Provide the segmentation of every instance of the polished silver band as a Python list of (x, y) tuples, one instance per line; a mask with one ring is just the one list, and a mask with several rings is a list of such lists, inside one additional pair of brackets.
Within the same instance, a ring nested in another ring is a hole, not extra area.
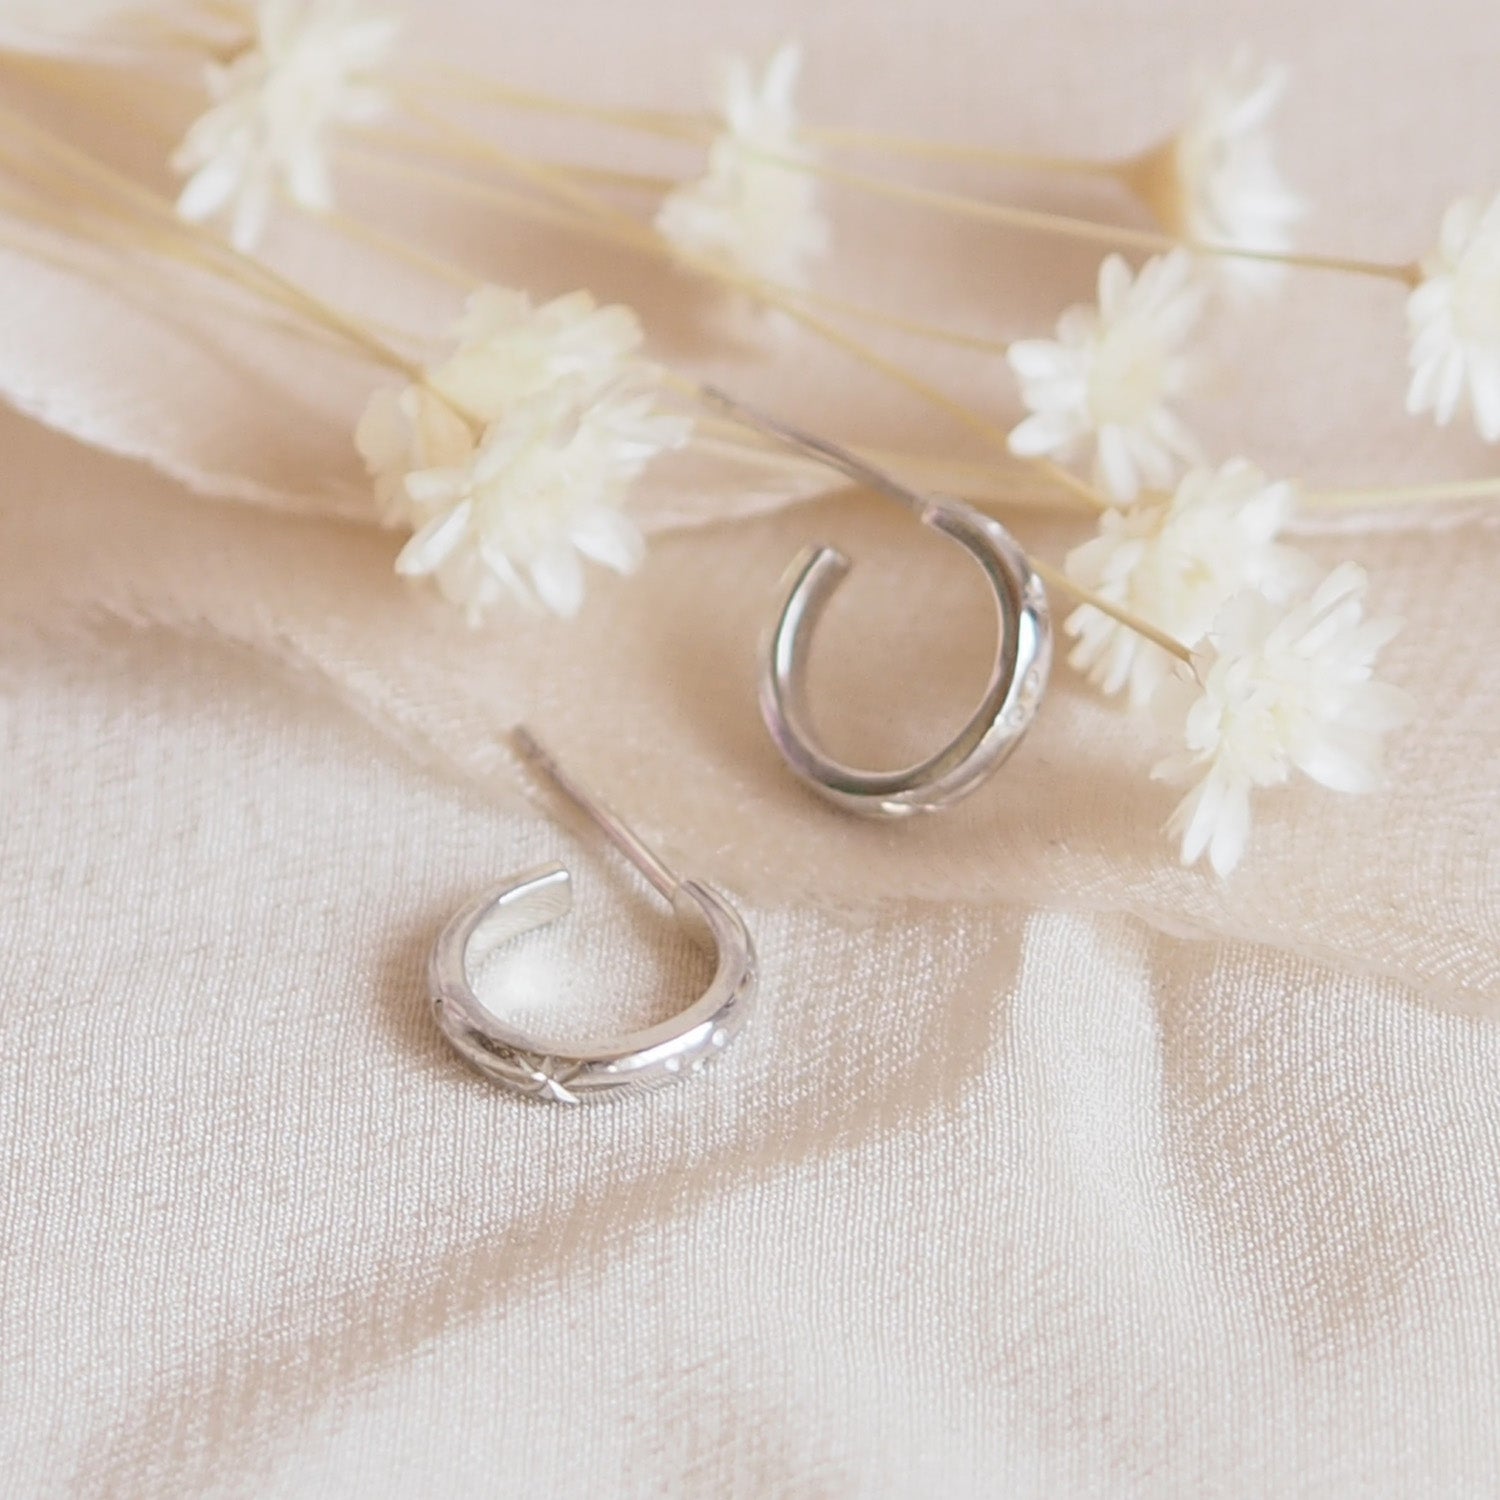
[(851, 451), (765, 413), (712, 386), (703, 387), (703, 397), (740, 420), (846, 474), (857, 483), (900, 504), (924, 524), (963, 548), (981, 569), (996, 605), (999, 634), (985, 694), (961, 731), (946, 746), (916, 765), (890, 772), (866, 771), (840, 763), (818, 746), (808, 702), (807, 678), (813, 633), (819, 619), (849, 567), (848, 559), (831, 547), (806, 548), (790, 568), (781, 607), (764, 645), (760, 682), (760, 711), (773, 742), (793, 773), (820, 796), (850, 812), (874, 818), (898, 818), (946, 807), (976, 789), (1016, 748), (1034, 718), (1051, 670), (1052, 632), (1045, 589), (1011, 534), (996, 520), (953, 498), (924, 496)]
[(510, 1090), (535, 1099), (572, 1104), (654, 1087), (697, 1072), (721, 1053), (747, 1019), (756, 983), (756, 961), (750, 937), (739, 915), (714, 890), (691, 879), (680, 883), (673, 898), (674, 913), (693, 938), (717, 955), (717, 969), (706, 992), (680, 1015), (643, 1031), (593, 1047), (546, 1046), (519, 1028), (502, 1023), (480, 1004), (471, 985), (472, 967), (499, 943), (561, 917), (572, 906), (569, 872), (555, 863), (526, 872), (477, 897), (451, 919), (436, 942), (429, 962), (429, 986), (437, 1023), (454, 1048), (484, 1074)]
[(472, 984), (476, 967), (498, 944), (564, 916), (571, 907), (571, 879), (563, 865), (551, 863), (512, 877), (468, 902), (445, 926), (431, 950), (428, 969), (429, 992), (437, 1024), (453, 1047), (485, 1075), (513, 1092), (536, 1100), (574, 1104), (646, 1090), (697, 1072), (724, 1050), (748, 1017), (757, 986), (757, 960), (752, 940), (738, 912), (716, 891), (695, 879), (680, 879), (631, 829), (562, 769), (525, 729), (516, 729), (512, 739), (525, 760), (610, 838), (666, 901), (689, 940), (716, 958), (715, 974), (706, 991), (678, 1015), (655, 1026), (596, 1046), (554, 1046), (496, 1018), (477, 998)]
[(961, 731), (937, 753), (908, 768), (886, 772), (860, 770), (841, 763), (819, 748), (811, 723), (806, 684), (813, 631), (850, 564), (843, 555), (828, 547), (807, 548), (790, 569), (783, 604), (764, 649), (759, 702), (765, 726), (789, 768), (816, 793), (846, 810), (865, 816), (893, 818), (944, 808), (974, 790), (1013, 752), (1032, 722), (1050, 672), (1051, 630), (1045, 590), (1019, 547), (999, 522), (957, 501), (933, 499), (923, 503), (918, 519), (964, 548), (983, 571), (996, 605), (1000, 632), (984, 695)]

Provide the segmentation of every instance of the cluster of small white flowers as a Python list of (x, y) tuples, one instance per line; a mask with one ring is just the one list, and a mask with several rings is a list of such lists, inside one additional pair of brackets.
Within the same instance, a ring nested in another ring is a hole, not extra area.
[(328, 135), (333, 126), (372, 122), (386, 112), (390, 102), (375, 78), (397, 39), (398, 23), (393, 16), (369, 11), (360, 0), (261, 0), (254, 12), (253, 39), (229, 63), (209, 63), (206, 80), (214, 103), (192, 126), (172, 157), (172, 168), (187, 179), (177, 203), (181, 216), (196, 223), (227, 214), (233, 243), (246, 252), (262, 240), (278, 190), (305, 208), (320, 211), (332, 206)]
[(1171, 407), (1186, 386), (1191, 367), (1183, 348), (1201, 313), (1202, 293), (1194, 281), (1192, 257), (1180, 251), (1151, 259), (1134, 275), (1123, 257), (1111, 254), (1099, 268), (1097, 305), (1074, 305), (1061, 314), (1055, 340), (1030, 339), (1014, 342), (1006, 353), (1029, 414), (1010, 434), (1009, 447), (1020, 457), (1052, 457), (1064, 461), (1091, 457), (1094, 482), (1116, 501), (1132, 501), (1143, 487), (1168, 485), (1181, 464), (1201, 461), (1197, 441)]
[(1378, 655), (1400, 628), (1397, 620), (1365, 619), (1366, 574), (1358, 565), (1346, 562), (1286, 612), (1252, 590), (1237, 595), (1227, 603), (1194, 658), (1193, 675), (1174, 678), (1158, 697), (1159, 711), (1186, 749), (1156, 766), (1158, 778), (1192, 784), (1168, 827), (1181, 838), (1182, 861), (1192, 864), (1206, 852), (1215, 871), (1226, 876), (1242, 858), (1250, 829), (1250, 790), (1283, 784), (1295, 769), (1327, 788), (1348, 793), (1367, 792), (1379, 784), (1384, 736), (1410, 719), (1413, 705), (1405, 692), (1373, 678)]
[(1159, 775), (1196, 782), (1169, 825), (1189, 865), (1207, 852), (1215, 871), (1226, 876), (1242, 857), (1249, 835), (1251, 789), (1282, 784), (1294, 768), (1329, 787), (1349, 792), (1369, 790), (1377, 780), (1382, 736), (1407, 718), (1406, 696), (1372, 678), (1378, 652), (1398, 630), (1397, 622), (1364, 620), (1365, 575), (1348, 563), (1319, 584), (1313, 559), (1277, 539), (1296, 502), (1292, 484), (1272, 481), (1242, 458), (1186, 474), (1171, 494), (1145, 496), (1130, 507), (1105, 512), (1095, 536), (1068, 555), (1066, 572), (1085, 590), (1192, 649), (1192, 668), (1176, 667), (1163, 649), (1092, 604), (1079, 606), (1064, 624), (1076, 643), (1069, 661), (1110, 695), (1128, 688), (1132, 707), (1148, 709), (1186, 751), (1161, 762)]
[[(1135, 161), (1128, 181), (1169, 231), (1187, 240), (1280, 254), (1292, 249), (1292, 230), (1306, 214), (1305, 202), (1285, 184), (1276, 165), (1269, 125), (1285, 93), (1288, 71), (1240, 49), (1225, 70), (1196, 73), (1190, 117), (1166, 143)], [(1443, 427), (1468, 408), (1484, 441), (1500, 443), (1500, 194), (1487, 200), (1472, 195), (1453, 202), (1442, 218), (1437, 246), (1416, 267), (1416, 284), (1407, 301), (1411, 375), (1405, 404), (1410, 415), (1429, 413)], [(1284, 274), (1284, 266), (1251, 258), (1211, 256), (1213, 271), (1232, 286), (1264, 291)]]
[(1451, 205), (1442, 219), (1439, 245), (1421, 264), (1422, 279), (1407, 301), (1412, 376), (1406, 406), (1412, 415), (1430, 411), (1439, 425), (1447, 426), (1466, 401), (1472, 409), (1476, 425), (1486, 442), (1500, 442), (1500, 198), (1499, 194), (1487, 204), (1476, 198), (1464, 198)]
[[(1018, 456), (1090, 463), (1094, 485), (1114, 502), (1132, 502), (1143, 488), (1164, 488), (1187, 466), (1203, 462), (1203, 452), (1175, 408), (1188, 389), (1193, 366), (1186, 347), (1201, 318), (1206, 292), (1187, 250), (1150, 258), (1135, 274), (1121, 256), (1111, 254), (1100, 266), (1096, 303), (1071, 306), (1061, 315), (1053, 339), (1023, 339), (1011, 345), (1007, 355), (1028, 414), (1010, 433), (1010, 448)], [(1170, 231), (1193, 241), (1272, 251), (1288, 248), (1290, 226), (1303, 212), (1300, 203), (1281, 182), (1274, 165), (1268, 122), (1285, 88), (1286, 70), (1261, 63), (1242, 50), (1225, 70), (1197, 74), (1190, 117), (1165, 145), (1145, 154), (1129, 169), (1129, 180)], [(1214, 263), (1232, 276), (1261, 282), (1276, 268), (1223, 256)]]
[(387, 524), (410, 527), (414, 533), (396, 561), (398, 573), (429, 578), (476, 623), (506, 597), (571, 617), (583, 603), (585, 557), (625, 574), (639, 565), (645, 547), (638, 527), (623, 509), (630, 487), (655, 455), (687, 442), (690, 420), (657, 412), (661, 373), (638, 356), (642, 332), (636, 316), (623, 306), (600, 306), (584, 291), (536, 307), (521, 293), (486, 287), (471, 298), (450, 357), (426, 371), (423, 383), (373, 396), (355, 435)]
[(1191, 670), (1176, 666), (1164, 649), (1095, 604), (1081, 604), (1064, 623), (1076, 642), (1068, 660), (1108, 695), (1127, 690), (1132, 708), (1148, 710), (1187, 750), (1162, 762), (1159, 774), (1196, 783), (1170, 823), (1188, 865), (1207, 853), (1217, 873), (1227, 876), (1244, 854), (1249, 832), (1251, 790), (1285, 783), (1293, 768), (1339, 791), (1364, 791), (1376, 784), (1382, 736), (1406, 719), (1405, 695), (1372, 679), (1376, 656), (1398, 628), (1396, 622), (1364, 620), (1365, 574), (1350, 563), (1319, 584), (1312, 559), (1278, 539), (1297, 502), (1294, 485), (1273, 481), (1251, 463), (1235, 457), (1218, 468), (1188, 471), (1170, 493), (1152, 493), (1102, 515), (1096, 534), (1069, 554), (1065, 571), (1085, 592), (1192, 649)]
[[(1090, 465), (1094, 487), (1111, 503), (1093, 536), (1067, 557), (1067, 575), (1100, 604), (1082, 604), (1065, 621), (1074, 643), (1069, 662), (1108, 695), (1127, 691), (1131, 707), (1151, 711), (1184, 749), (1158, 766), (1158, 774), (1193, 783), (1169, 825), (1189, 865), (1206, 854), (1219, 875), (1234, 869), (1248, 845), (1251, 790), (1284, 783), (1295, 769), (1340, 791), (1366, 791), (1377, 779), (1382, 738), (1410, 712), (1404, 694), (1373, 679), (1376, 657), (1398, 626), (1364, 619), (1365, 578), (1351, 563), (1318, 584), (1314, 561), (1278, 539), (1296, 504), (1296, 491), (1239, 457), (1212, 469), (1176, 409), (1193, 374), (1187, 347), (1207, 298), (1193, 255), (1182, 249), (1147, 260), (1135, 274), (1119, 255), (1099, 267), (1097, 303), (1067, 308), (1052, 339), (1019, 340), (1006, 352), (1027, 413), (1008, 437), (1016, 456)], [(1284, 252), (1303, 208), (1276, 171), (1267, 124), (1284, 90), (1285, 73), (1241, 53), (1225, 72), (1197, 77), (1192, 115), (1172, 139), (1134, 164), (1129, 180), (1168, 229), (1190, 241)], [(1473, 203), (1456, 206), (1410, 306), (1414, 337), (1411, 405), (1447, 420), (1467, 393), (1486, 433), (1500, 439), (1500, 205), (1485, 211)], [(1193, 652), (1190, 674), (1159, 646), (1099, 605), (1154, 628)], [(1243, 284), (1264, 286), (1275, 266), (1217, 256), (1213, 264)]]
[(722, 66), (716, 106), (724, 128), (711, 144), (706, 174), (673, 190), (663, 201), (654, 221), (657, 231), (685, 258), (719, 264), (738, 273), (796, 286), (804, 282), (807, 263), (826, 251), (829, 237), (816, 180), (805, 170), (782, 162), (807, 163), (812, 154), (800, 134), (793, 96), (801, 66), (801, 47), (789, 41), (777, 50), (759, 77), (745, 58), (728, 59)]
[(1251, 789), (1284, 782), (1293, 767), (1344, 790), (1361, 790), (1373, 781), (1381, 735), (1398, 722), (1397, 693), (1370, 678), (1376, 654), (1396, 627), (1363, 621), (1363, 575), (1343, 569), (1309, 594), (1317, 571), (1310, 558), (1278, 540), (1297, 500), (1293, 485), (1273, 481), (1245, 459), (1178, 472), (1199, 457), (1198, 446), (1169, 404), (1186, 386), (1184, 345), (1202, 306), (1190, 255), (1182, 251), (1148, 261), (1135, 276), (1118, 255), (1100, 266), (1098, 305), (1071, 307), (1060, 319), (1056, 341), (1020, 341), (1007, 352), (1029, 414), (1010, 434), (1011, 450), (1023, 457), (1092, 458), (1094, 481), (1112, 501), (1093, 537), (1069, 554), (1066, 572), (1088, 594), (1194, 650), (1194, 686), (1177, 680), (1169, 653), (1095, 604), (1083, 604), (1065, 622), (1075, 642), (1069, 661), (1109, 695), (1127, 690), (1132, 707), (1154, 711), (1188, 750), (1164, 765), (1170, 774), (1195, 774), (1198, 783), (1171, 824), (1187, 864), (1208, 853), (1215, 870), (1227, 875), (1247, 847)]
[[(1289, 599), (1309, 573), (1308, 559), (1276, 540), (1295, 504), (1295, 489), (1288, 482), (1272, 482), (1250, 462), (1236, 457), (1216, 470), (1201, 468), (1187, 473), (1171, 493), (1143, 498), (1127, 509), (1107, 511), (1095, 536), (1071, 552), (1065, 562), (1068, 575), (1092, 593), (1150, 623), (1177, 640), (1193, 645), (1204, 637), (1225, 601), (1243, 589), (1255, 590), (1274, 602)], [(1077, 640), (1069, 662), (1109, 695), (1128, 687), (1132, 708), (1146, 707), (1171, 669), (1171, 658), (1160, 648), (1092, 605), (1083, 605), (1070, 616), (1065, 627)]]
[[(1192, 241), (1279, 253), (1292, 247), (1292, 230), (1306, 212), (1302, 201), (1283, 181), (1275, 162), (1269, 123), (1285, 92), (1288, 74), (1284, 67), (1263, 62), (1246, 49), (1240, 49), (1224, 70), (1200, 70), (1194, 76), (1192, 108), (1185, 123), (1165, 145), (1141, 158), (1132, 174), (1136, 189), (1168, 230)], [(1215, 256), (1214, 270), (1231, 285), (1257, 291), (1268, 289), (1282, 273), (1274, 263)]]
[[(1182, 248), (1132, 268), (1116, 254), (1099, 266), (1096, 304), (1068, 307), (1051, 339), (1019, 340), (1006, 354), (1027, 413), (1008, 438), (1015, 455), (1086, 464), (1110, 504), (1095, 536), (1069, 554), (1066, 571), (1090, 595), (1192, 650), (1192, 676), (1173, 672), (1170, 655), (1094, 603), (1069, 616), (1073, 663), (1104, 691), (1156, 712), (1184, 748), (1158, 765), (1157, 775), (1191, 783), (1171, 822), (1187, 864), (1205, 855), (1226, 875), (1247, 848), (1252, 789), (1284, 783), (1295, 770), (1340, 791), (1367, 790), (1377, 776), (1382, 738), (1410, 712), (1403, 694), (1373, 679), (1374, 663), (1397, 626), (1365, 619), (1365, 575), (1351, 563), (1317, 584), (1311, 560), (1278, 540), (1297, 496), (1241, 458), (1211, 469), (1177, 409), (1192, 376), (1187, 347), (1206, 302), (1193, 254)], [(536, 307), (522, 294), (487, 287), (471, 298), (450, 353), (404, 389), (377, 392), (356, 431), (384, 522), (412, 531), (395, 564), (401, 575), (429, 578), (476, 623), (506, 598), (572, 615), (582, 606), (585, 558), (624, 573), (639, 565), (644, 539), (624, 508), (629, 488), (653, 457), (688, 440), (690, 422), (657, 410), (661, 373), (640, 358), (641, 326), (628, 308), (599, 306), (583, 291)], [(215, 105), (195, 123), (173, 159), (187, 179), (178, 207), (191, 220), (226, 213), (241, 248), (259, 241), (276, 191), (313, 210), (330, 206), (328, 135), (333, 126), (376, 118), (388, 104), (376, 80), (394, 42), (395, 24), (353, 0), (260, 0), (252, 42), (209, 76)], [(687, 263), (796, 286), (829, 237), (793, 102), (801, 51), (787, 43), (759, 73), (741, 58), (725, 65), (706, 173), (665, 197), (654, 227)], [(1129, 182), (1173, 234), (1204, 243), (1280, 252), (1303, 209), (1274, 168), (1268, 124), (1284, 88), (1284, 73), (1239, 54), (1226, 72), (1198, 77), (1191, 117), (1168, 142), (1132, 165)], [(1486, 438), (1500, 441), (1500, 206), (1457, 203), (1409, 301), (1413, 376), (1407, 405), (1447, 423), (1467, 399)], [(1216, 264), (1262, 284), (1271, 271), (1261, 264), (1220, 258)]]

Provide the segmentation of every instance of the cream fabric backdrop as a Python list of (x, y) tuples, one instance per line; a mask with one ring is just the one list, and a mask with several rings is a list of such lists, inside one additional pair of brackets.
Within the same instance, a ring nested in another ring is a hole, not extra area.
[[(1151, 735), (1059, 674), (1039, 729), (993, 786), (944, 818), (897, 829), (850, 824), (796, 791), (765, 744), (753, 711), (753, 648), (778, 571), (804, 539), (835, 537), (860, 559), (819, 666), (838, 743), (889, 760), (935, 738), (981, 676), (988, 626), (961, 567), (871, 502), (844, 497), (725, 524), (786, 496), (684, 468), (642, 496), (657, 539), (641, 579), (599, 582), (575, 626), (509, 620), (478, 636), (390, 577), (393, 540), (352, 523), (347, 431), (368, 378), (239, 334), (228, 359), (162, 319), (162, 288), (132, 284), (130, 307), (7, 259), (0, 379), (25, 410), (122, 458), (3, 416), (0, 929), (0, 1448), (8, 1493), (54, 1496), (547, 1495), (1490, 1495), (1500, 1491), (1500, 1130), (1497, 541), (1481, 516), (1433, 532), (1405, 515), (1378, 538), (1313, 537), (1325, 557), (1359, 556), (1408, 627), (1390, 662), (1425, 707), (1380, 797), (1268, 799), (1248, 864), (1228, 887), (1177, 869), (1157, 831), (1171, 796), (1145, 781)], [(504, 76), (600, 97), (691, 102), (704, 55), (802, 33), (818, 116), (1057, 150), (1127, 151), (1172, 127), (1188, 62), (1248, 40), (1298, 68), (1283, 133), (1289, 170), (1317, 204), (1308, 243), (1395, 258), (1418, 253), (1454, 192), (1500, 185), (1492, 93), (1500, 20), (1482, 5), (1048, 5), (668, 7), (419, 7), (430, 46), (484, 42)], [(446, 913), (495, 875), (560, 856), (580, 874), (579, 908), (491, 977), (497, 1002), (542, 995), (559, 1026), (653, 1017), (697, 977), (618, 866), (518, 796), (497, 732), (519, 714), (682, 862), (743, 896), (765, 961), (761, 1011), (718, 1073), (689, 1088), (576, 1115), (517, 1106), (460, 1067), (426, 1018), (421, 958)], [(1400, 418), (1401, 308), (1390, 288), (1302, 277), (1270, 316), (1220, 330), (1237, 355), (1198, 413), (1217, 444), (1331, 483), (1486, 473), (1494, 455)], [(582, 280), (643, 305), (660, 348), (829, 429), (945, 450), (951, 435), (912, 402), (801, 344), (711, 357), (703, 303), (685, 284), (535, 235), (436, 218), (434, 236), (543, 292)], [(1089, 285), (1092, 258), (838, 202), (841, 253), (857, 294), (1010, 333), (1036, 329)], [(277, 257), (368, 292), (391, 316), (444, 316), (432, 292), (289, 228)], [(1012, 396), (993, 370), (933, 364), (1005, 420)], [(1017, 529), (1054, 558), (1077, 532), (1034, 514)], [(1109, 200), (1019, 181), (1037, 199), (1109, 209)], [(398, 224), (405, 210), (364, 186), (360, 206)]]

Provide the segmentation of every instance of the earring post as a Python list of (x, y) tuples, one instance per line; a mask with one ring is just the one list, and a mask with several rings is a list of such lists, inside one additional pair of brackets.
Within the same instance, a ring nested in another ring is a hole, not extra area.
[(757, 430), (828, 464), (855, 480), (884, 495), (921, 516), (931, 504), (925, 497), (900, 484), (894, 477), (866, 462), (850, 451), (772, 416), (742, 401), (710, 383), (704, 383), (698, 389), (706, 403), (744, 422)]
[(510, 740), (517, 753), (531, 770), (555, 789), (573, 806), (589, 819), (668, 902), (673, 900), (681, 883), (679, 877), (616, 814), (565, 770), (525, 725), (515, 725), (510, 732)]

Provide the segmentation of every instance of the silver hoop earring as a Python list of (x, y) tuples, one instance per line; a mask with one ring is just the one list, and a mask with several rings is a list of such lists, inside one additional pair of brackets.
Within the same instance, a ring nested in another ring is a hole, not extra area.
[(760, 709), (766, 728), (787, 766), (812, 790), (845, 810), (875, 818), (897, 818), (942, 809), (977, 789), (1017, 747), (1034, 718), (1050, 672), (1052, 633), (1045, 589), (1009, 532), (997, 521), (956, 500), (924, 497), (843, 449), (768, 416), (715, 389), (707, 393), (716, 404), (780, 440), (826, 462), (865, 485), (901, 503), (924, 524), (964, 549), (983, 572), (995, 601), (1000, 634), (984, 695), (965, 725), (948, 744), (918, 764), (888, 773), (851, 768), (820, 750), (813, 732), (807, 692), (807, 673), (814, 628), (851, 564), (838, 550), (822, 546), (806, 548), (789, 570), (781, 608), (764, 646), (760, 682)]
[(656, 1026), (597, 1047), (553, 1047), (495, 1018), (480, 1003), (472, 987), (471, 966), (500, 943), (563, 916), (572, 904), (569, 872), (554, 862), (511, 877), (468, 902), (446, 925), (432, 949), (428, 972), (430, 996), (438, 1026), (453, 1047), (485, 1075), (510, 1090), (535, 1100), (574, 1104), (646, 1090), (698, 1072), (724, 1050), (747, 1018), (757, 988), (757, 955), (742, 918), (723, 896), (697, 880), (679, 878), (616, 816), (568, 775), (525, 728), (517, 728), (511, 737), (521, 757), (608, 837), (668, 903), (676, 920), (696, 944), (717, 957), (716, 970), (708, 989), (679, 1015)]

